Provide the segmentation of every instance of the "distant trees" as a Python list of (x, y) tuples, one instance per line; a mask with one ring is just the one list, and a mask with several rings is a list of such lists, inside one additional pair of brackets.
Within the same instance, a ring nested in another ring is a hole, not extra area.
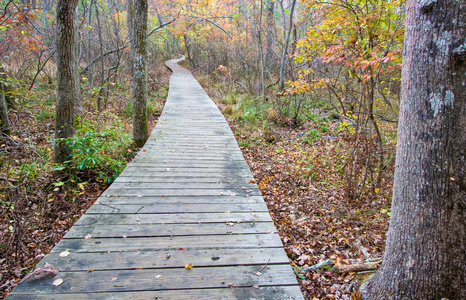
[(76, 58), (75, 39), (75, 19), (76, 7), (79, 0), (71, 0), (67, 1), (58, 1), (56, 11), (56, 19), (57, 23), (56, 40), (57, 86), (56, 114), (55, 125), (55, 135), (56, 141), (54, 149), (54, 161), (57, 163), (63, 163), (71, 159), (72, 151), (70, 144), (67, 140), (73, 136), (74, 108), (77, 101), (76, 85), (78, 81), (76, 80), (77, 72), (75, 65)]
[(404, 48), (402, 78), (402, 93), (392, 211), (383, 264), (380, 269), (362, 288), (363, 299), (466, 299), (465, 239), (466, 231), (465, 207), (466, 203), (466, 20), (465, 1), (450, 0), (428, 1), (409, 0), (406, 4), (406, 32)]

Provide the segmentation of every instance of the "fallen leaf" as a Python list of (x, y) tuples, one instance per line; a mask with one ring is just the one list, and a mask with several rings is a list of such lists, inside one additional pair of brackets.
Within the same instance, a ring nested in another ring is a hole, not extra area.
[(27, 275), (25, 280), (27, 280), (35, 278), (35, 277), (44, 273), (46, 273), (50, 276), (53, 277), (57, 275), (57, 274), (60, 270), (52, 265), (46, 262), (43, 268), (35, 268), (31, 273)]
[(259, 285), (257, 284), (253, 286), (253, 288), (258, 289), (259, 289)]
[(62, 284), (63, 283), (63, 279), (57, 279), (51, 284), (54, 286), (58, 286)]
[(186, 251), (186, 249), (184, 248), (179, 248), (179, 251)]
[(192, 269), (193, 268), (192, 264), (185, 264), (185, 268), (188, 269)]
[(85, 239), (91, 239), (92, 238), (91, 234), (87, 234), (84, 238)]
[(161, 277), (161, 275), (156, 275), (155, 278), (160, 279)]
[(257, 272), (253, 274), (259, 277), (263, 274), (262, 273), (258, 271), (259, 272)]
[(63, 258), (68, 256), (70, 254), (69, 249), (68, 249), (64, 251), (59, 254), (59, 256)]

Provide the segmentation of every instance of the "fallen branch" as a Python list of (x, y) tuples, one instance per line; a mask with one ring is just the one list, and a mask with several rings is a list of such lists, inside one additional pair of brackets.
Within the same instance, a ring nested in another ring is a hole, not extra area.
[(335, 267), (335, 271), (338, 273), (343, 274), (352, 272), (356, 272), (373, 270), (377, 270), (380, 266), (380, 262), (367, 262), (369, 263), (364, 263), (348, 265), (342, 265), (338, 267)]
[(18, 180), (12, 179), (10, 178), (0, 177), (0, 181), (1, 180), (8, 182), (14, 182), (12, 183), (17, 182), (18, 182)]
[(306, 272), (312, 271), (318, 269), (320, 269), (324, 267), (329, 266), (334, 264), (333, 260), (329, 259), (328, 259), (324, 261), (319, 263), (312, 266), (303, 268), (303, 273), (308, 273)]
[(268, 260), (262, 268), (253, 274), (259, 277), (262, 275), (261, 271), (265, 269), (270, 261), (270, 259), (268, 259)]
[(233, 82), (236, 83), (242, 86), (246, 91), (249, 95), (250, 96), (252, 95), (250, 93), (246, 86), (242, 83), (236, 80)]

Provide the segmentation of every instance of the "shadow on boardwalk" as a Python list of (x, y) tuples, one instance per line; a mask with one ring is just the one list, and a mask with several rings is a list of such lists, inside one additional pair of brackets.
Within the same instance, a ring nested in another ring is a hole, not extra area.
[[(266, 206), (231, 131), (221, 113), (189, 71), (177, 65), (178, 60), (171, 60), (166, 64), (174, 73), (170, 80), (170, 90), (162, 116), (146, 144), (118, 178), (41, 262), (38, 267), (43, 267), (46, 262), (61, 270), (55, 277), (44, 275), (21, 282), (7, 299), (302, 299), (302, 295)], [(64, 282), (57, 286), (52, 285), (57, 278)]]

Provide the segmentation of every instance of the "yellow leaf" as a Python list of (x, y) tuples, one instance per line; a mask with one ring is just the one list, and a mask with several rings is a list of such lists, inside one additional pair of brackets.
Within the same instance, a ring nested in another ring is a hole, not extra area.
[(377, 195), (378, 194), (380, 190), (379, 188), (375, 188), (374, 191)]
[(193, 268), (192, 264), (185, 264), (185, 268), (188, 269), (192, 269)]

